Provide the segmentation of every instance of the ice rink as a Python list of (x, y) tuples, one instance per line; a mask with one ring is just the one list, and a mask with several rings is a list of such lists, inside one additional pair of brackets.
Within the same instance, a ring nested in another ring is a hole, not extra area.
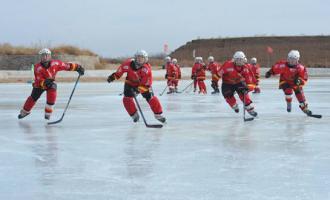
[[(192, 92), (170, 95), (164, 94), (160, 99), (168, 121), (161, 130), (146, 128), (141, 118), (139, 123), (134, 124), (124, 109), (121, 95), (124, 82), (108, 83), (79, 83), (63, 121), (58, 125), (48, 126), (43, 118), (45, 101), (45, 94), (38, 102), (31, 115), (21, 120), (16, 119), (19, 111), (31, 90), (31, 84), (0, 84), (0, 119), (1, 123), (0, 136), (0, 200), (46, 200), (51, 199), (130, 200), (218, 200), (222, 199), (239, 200), (293, 200), (330, 199), (330, 78), (311, 78), (305, 88), (305, 93), (310, 108), (314, 113), (323, 115), (322, 119), (311, 118), (302, 113), (294, 97), (292, 113), (287, 113), (283, 93), (278, 89), (278, 79), (262, 80), (261, 94), (252, 94), (259, 117), (249, 123), (242, 120), (242, 104), (238, 114), (231, 110), (221, 95), (210, 95), (210, 81), (207, 81), (209, 95), (199, 95)], [(56, 120), (61, 116), (74, 83), (58, 83), (58, 98), (51, 121)], [(140, 103), (149, 123), (157, 123), (144, 99), (139, 95)], [(154, 82), (154, 90), (157, 97), (165, 86), (165, 82)], [(191, 81), (181, 81), (181, 89)]]

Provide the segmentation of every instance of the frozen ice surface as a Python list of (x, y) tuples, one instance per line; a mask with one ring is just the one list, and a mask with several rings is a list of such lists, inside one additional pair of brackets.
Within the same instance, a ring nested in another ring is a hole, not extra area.
[[(38, 102), (31, 115), (22, 120), (17, 120), (18, 111), (31, 91), (30, 84), (0, 84), (0, 199), (7, 200), (88, 199), (94, 200), (113, 199), (135, 199), (142, 200), (169, 199), (173, 200), (228, 199), (234, 200), (287, 199), (330, 199), (330, 80), (313, 78), (304, 89), (312, 112), (323, 114), (323, 119), (308, 118), (299, 110), (297, 102), (294, 98), (292, 113), (287, 113), (283, 94), (277, 87), (278, 79), (262, 80), (261, 94), (252, 95), (259, 117), (252, 122), (242, 122), (242, 112), (235, 114), (225, 102), (222, 96), (209, 94), (205, 95), (186, 93), (170, 95), (164, 94), (160, 99), (168, 121), (162, 129), (147, 129), (141, 121), (135, 125), (124, 109), (120, 94), (124, 83), (79, 83), (63, 122), (49, 127), (43, 119), (45, 100), (45, 94)], [(51, 121), (56, 120), (61, 116), (74, 83), (59, 83), (57, 104)], [(157, 123), (144, 99), (138, 97), (149, 123)], [(157, 96), (165, 86), (165, 82), (154, 82), (154, 90)], [(182, 81), (181, 88), (190, 82)]]

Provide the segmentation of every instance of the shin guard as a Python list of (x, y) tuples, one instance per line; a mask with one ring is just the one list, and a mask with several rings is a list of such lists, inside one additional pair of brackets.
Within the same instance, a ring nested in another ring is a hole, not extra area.
[(123, 99), (123, 103), (126, 110), (130, 116), (134, 115), (137, 111), (136, 106), (134, 102), (133, 97), (124, 97)]
[(234, 107), (236, 104), (237, 106), (236, 101), (236, 100), (234, 96), (230, 96), (232, 97), (227, 97), (225, 98), (226, 102), (231, 106), (229, 107)]
[(29, 96), (26, 101), (23, 107), (24, 111), (29, 112), (31, 111), (34, 106), (36, 102), (31, 96)]
[(152, 110), (154, 114), (162, 114), (162, 107), (160, 103), (160, 102), (156, 96), (154, 96), (149, 100), (148, 104), (149, 102), (150, 107)]

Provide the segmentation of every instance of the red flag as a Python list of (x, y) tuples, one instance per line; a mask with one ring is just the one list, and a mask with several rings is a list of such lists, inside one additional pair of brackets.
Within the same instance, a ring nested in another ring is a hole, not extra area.
[(267, 53), (272, 54), (273, 53), (273, 49), (269, 46), (267, 46)]

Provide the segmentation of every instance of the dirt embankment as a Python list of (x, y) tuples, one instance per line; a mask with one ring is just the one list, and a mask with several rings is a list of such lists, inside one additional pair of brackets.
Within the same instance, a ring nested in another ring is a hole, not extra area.
[[(193, 40), (175, 50), (171, 55), (173, 57), (178, 58), (181, 64), (190, 66), (193, 61), (193, 52), (195, 49), (195, 56), (202, 56), (206, 60), (208, 56), (213, 55), (217, 61), (222, 62), (228, 59), (230, 59), (235, 51), (240, 50), (244, 51), (249, 59), (252, 57), (256, 57), (263, 68), (271, 64), (280, 59), (284, 59), (287, 57), (287, 53), (292, 49), (296, 49), (300, 51), (301, 57), (301, 62), (308, 67), (330, 67), (330, 36), (293, 36), (291, 37), (252, 37), (238, 38), (216, 39), (205, 39)], [(267, 51), (267, 47), (271, 47), (273, 49), (273, 53), (269, 54)]]

